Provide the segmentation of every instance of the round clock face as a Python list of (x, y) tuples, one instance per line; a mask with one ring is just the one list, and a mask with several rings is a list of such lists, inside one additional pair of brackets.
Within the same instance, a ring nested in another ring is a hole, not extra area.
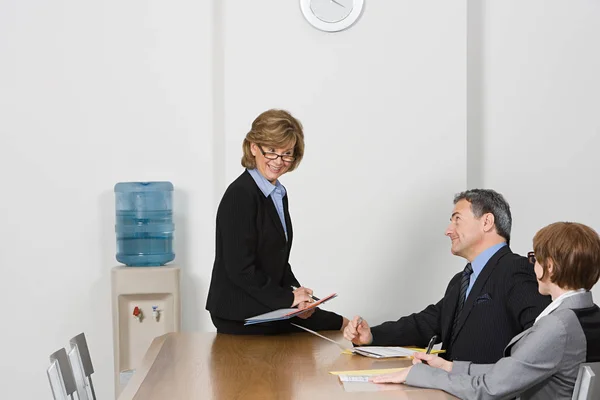
[(356, 22), (360, 15), (364, 4), (364, 0), (300, 0), (301, 9), (307, 21), (312, 25), (318, 29), (329, 32), (334, 32), (346, 29)]

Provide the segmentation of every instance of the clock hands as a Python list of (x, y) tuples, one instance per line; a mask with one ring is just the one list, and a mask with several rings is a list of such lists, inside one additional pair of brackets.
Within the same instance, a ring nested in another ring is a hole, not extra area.
[(330, 1), (344, 8), (346, 8), (344, 5), (335, 0), (332, 0)]

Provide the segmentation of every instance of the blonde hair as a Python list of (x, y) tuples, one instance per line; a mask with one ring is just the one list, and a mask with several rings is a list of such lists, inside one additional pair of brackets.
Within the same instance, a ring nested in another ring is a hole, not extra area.
[(294, 149), (293, 155), (295, 159), (291, 164), (288, 171), (293, 171), (300, 163), (304, 154), (304, 137), (302, 124), (288, 112), (284, 110), (272, 109), (262, 113), (253, 121), (251, 129), (247, 134), (242, 144), (243, 154), (241, 161), (242, 166), (249, 169), (256, 168), (255, 158), (251, 151), (251, 144), (253, 143), (274, 148), (281, 148), (293, 145)]

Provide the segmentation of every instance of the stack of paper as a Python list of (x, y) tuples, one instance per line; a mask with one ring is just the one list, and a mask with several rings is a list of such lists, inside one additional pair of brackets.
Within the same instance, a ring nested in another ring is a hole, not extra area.
[(340, 371), (330, 371), (330, 374), (337, 375), (342, 382), (368, 382), (370, 377), (381, 375), (397, 372), (402, 370), (406, 368), (390, 368), (386, 369), (380, 369), (362, 370)]
[(289, 319), (296, 316), (300, 315), (310, 310), (315, 308), (324, 303), (338, 296), (334, 293), (320, 300), (310, 304), (309, 306), (301, 310), (297, 308), (288, 308), (280, 309), (269, 312), (253, 317), (249, 318), (245, 320), (245, 325), (248, 325), (262, 323)]
[(375, 376), (397, 372), (406, 368), (390, 368), (386, 369), (357, 370), (345, 371), (331, 371), (330, 374), (337, 375), (342, 383), (345, 392), (371, 392), (393, 390), (399, 390), (404, 386), (402, 385), (376, 384), (368, 381), (369, 379)]
[[(344, 353), (352, 354), (356, 354), (372, 358), (378, 358), (411, 357), (415, 351), (425, 352), (425, 349), (420, 348), (402, 347), (386, 346), (388, 347), (372, 346), (363, 346), (351, 348), (348, 348), (341, 344), (329, 338), (307, 328), (297, 324), (291, 323), (293, 325), (315, 335), (332, 343), (335, 344), (342, 349)], [(445, 350), (433, 350), (432, 354), (445, 352)]]
[(411, 357), (415, 351), (407, 348), (401, 347), (391, 347), (369, 346), (361, 346), (350, 349), (353, 353), (362, 355), (367, 357), (376, 358)]

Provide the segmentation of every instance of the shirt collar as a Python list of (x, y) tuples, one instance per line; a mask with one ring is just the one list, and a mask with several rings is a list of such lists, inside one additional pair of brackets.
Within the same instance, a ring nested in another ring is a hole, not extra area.
[(256, 169), (248, 169), (249, 174), (252, 176), (262, 193), (267, 197), (273, 193), (276, 189), (281, 192), (281, 197), (285, 196), (286, 192), (285, 187), (277, 180), (274, 185), (270, 182)]
[(503, 242), (492, 246), (488, 248), (479, 254), (471, 263), (473, 269), (473, 273), (477, 276), (482, 270), (494, 254), (503, 247), (507, 244)]
[(586, 292), (585, 288), (579, 288), (581, 289), (567, 291), (551, 302), (539, 315), (535, 320), (534, 324), (538, 322), (542, 318), (548, 315), (558, 308), (563, 302), (567, 298)]

